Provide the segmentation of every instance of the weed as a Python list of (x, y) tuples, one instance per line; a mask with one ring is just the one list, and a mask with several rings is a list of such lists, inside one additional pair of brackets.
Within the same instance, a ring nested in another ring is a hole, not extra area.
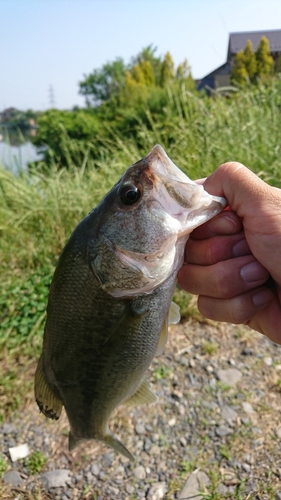
[(231, 454), (229, 449), (226, 445), (222, 444), (219, 448), (219, 452), (223, 458), (226, 458), (227, 460), (231, 460)]
[(170, 369), (166, 366), (162, 364), (160, 367), (155, 368), (154, 372), (153, 370), (153, 375), (155, 379), (156, 380), (167, 379), (169, 376), (171, 372), (171, 369)]
[(180, 469), (181, 477), (185, 477), (185, 475), (192, 472), (195, 468), (195, 466), (194, 461), (190, 461), (184, 460), (180, 462)]
[(8, 465), (6, 460), (4, 456), (1, 453), (0, 456), (0, 476), (1, 478), (3, 474), (4, 474), (6, 470)]
[(204, 343), (203, 341), (202, 347), (204, 354), (212, 355), (216, 353), (218, 349), (218, 346), (214, 342), (206, 341)]
[(31, 474), (35, 474), (41, 471), (44, 467), (47, 461), (47, 457), (46, 457), (39, 451), (34, 451), (26, 461), (26, 465), (27, 469)]

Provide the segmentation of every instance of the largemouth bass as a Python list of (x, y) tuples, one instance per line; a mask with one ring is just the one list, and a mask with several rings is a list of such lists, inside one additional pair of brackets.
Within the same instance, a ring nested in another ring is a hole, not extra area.
[(108, 422), (113, 410), (122, 403), (134, 404), (149, 403), (156, 399), (144, 376), (155, 355), (162, 353), (167, 339), (168, 323), (179, 321), (179, 313), (172, 301), (178, 269), (183, 265), (185, 244), (191, 231), (220, 212), (226, 205), (224, 198), (212, 196), (205, 191), (202, 185), (195, 184), (170, 160), (161, 146), (156, 145), (146, 157), (131, 166), (106, 196), (78, 225), (64, 248), (55, 271), (49, 294), (43, 348), (35, 376), (35, 398), (40, 409), (47, 417), (58, 419), (64, 405), (70, 425), (69, 442), (70, 451), (81, 442), (91, 439), (100, 440), (131, 459), (132, 455), (109, 429)]

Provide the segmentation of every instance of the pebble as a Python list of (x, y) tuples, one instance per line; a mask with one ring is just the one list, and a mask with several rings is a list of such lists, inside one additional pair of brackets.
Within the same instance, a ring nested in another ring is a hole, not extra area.
[(153, 444), (148, 451), (149, 455), (160, 455), (160, 447), (158, 445), (154, 444)]
[(143, 434), (146, 432), (145, 426), (141, 423), (137, 423), (135, 426), (135, 431), (138, 435)]
[(148, 500), (160, 500), (164, 498), (167, 488), (166, 483), (164, 482), (155, 483), (155, 484), (149, 488), (146, 498)]
[(114, 459), (114, 454), (110, 452), (105, 454), (104, 453), (103, 459), (105, 463), (106, 467), (110, 467)]
[(281, 489), (280, 491), (276, 491), (275, 496), (275, 500), (281, 500)]
[(17, 428), (14, 424), (4, 423), (0, 428), (0, 433), (7, 435), (7, 434), (11, 434), (16, 433), (17, 429)]
[(224, 494), (228, 493), (228, 489), (222, 482), (220, 485), (219, 483), (218, 489), (217, 487), (216, 493), (220, 495), (226, 495)]
[(183, 404), (179, 404), (177, 408), (179, 415), (184, 416), (186, 411), (185, 406)]
[(188, 478), (185, 483), (183, 488), (179, 494), (177, 499), (185, 499), (189, 498), (196, 497), (196, 500), (201, 500), (204, 498), (199, 494), (202, 489), (202, 486), (208, 486), (210, 483), (209, 477), (202, 471), (194, 471)]
[(246, 463), (242, 463), (242, 467), (246, 472), (250, 472), (251, 468), (249, 464)]
[(70, 480), (71, 476), (71, 471), (67, 469), (57, 469), (50, 471), (46, 472), (41, 475), (41, 479), (45, 489), (55, 488), (60, 487), (65, 487), (67, 482)]
[(180, 444), (184, 447), (188, 446), (187, 445), (187, 442), (185, 438), (183, 437), (181, 437), (180, 440)]
[(17, 487), (21, 485), (23, 481), (18, 471), (11, 470), (7, 472), (6, 472), (2, 478), (3, 481), (8, 484), (14, 487)]
[(226, 426), (220, 426), (215, 429), (216, 436), (223, 437), (233, 433), (233, 430), (230, 428)]
[(168, 425), (171, 427), (175, 426), (176, 424), (176, 418), (174, 417), (168, 421)]
[(280, 427), (275, 431), (277, 436), (277, 437), (281, 438), (281, 427)]
[(231, 420), (236, 419), (238, 415), (236, 411), (234, 409), (227, 405), (223, 405), (225, 406), (222, 406), (221, 411), (222, 418), (226, 420)]
[(131, 495), (132, 494), (133, 494), (135, 490), (134, 486), (133, 486), (129, 484), (127, 484), (125, 488), (126, 492)]
[(133, 474), (135, 478), (140, 479), (145, 479), (146, 477), (146, 473), (145, 469), (142, 465), (138, 465), (133, 471)]
[(266, 365), (268, 366), (272, 366), (273, 361), (271, 357), (265, 357), (263, 360)]
[(241, 354), (246, 356), (250, 356), (254, 355), (254, 351), (251, 349), (246, 347), (246, 348), (243, 349), (241, 353)]
[(234, 368), (230, 368), (225, 370), (221, 369), (217, 371), (217, 376), (220, 381), (221, 382), (226, 385), (233, 386), (241, 379), (242, 375), (242, 374), (238, 369)]
[(145, 451), (149, 451), (150, 448), (152, 444), (152, 441), (151, 440), (147, 438), (146, 440), (145, 438), (144, 445), (144, 449)]
[(254, 413), (255, 411), (250, 403), (246, 402), (243, 402), (242, 405), (244, 412), (248, 414)]
[(117, 496), (119, 493), (119, 488), (111, 486), (109, 486), (108, 489), (109, 493), (112, 494), (111, 499), (112, 497), (113, 496)]
[(91, 473), (96, 476), (98, 476), (100, 472), (101, 468), (100, 465), (96, 464), (93, 464), (91, 468)]
[(114, 474), (117, 476), (122, 476), (122, 478), (125, 474), (125, 468), (121, 465), (120, 465), (114, 470)]

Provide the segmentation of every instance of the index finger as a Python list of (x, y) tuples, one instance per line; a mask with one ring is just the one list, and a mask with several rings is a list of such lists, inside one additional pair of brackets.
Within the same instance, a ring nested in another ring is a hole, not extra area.
[(232, 235), (238, 233), (242, 230), (243, 226), (241, 220), (236, 213), (226, 209), (215, 217), (200, 226), (194, 230), (191, 234), (191, 238), (200, 240), (205, 239), (220, 235)]

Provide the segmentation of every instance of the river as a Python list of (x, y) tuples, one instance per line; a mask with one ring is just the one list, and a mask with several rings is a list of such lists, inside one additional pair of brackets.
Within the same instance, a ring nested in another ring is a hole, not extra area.
[(42, 157), (42, 155), (38, 153), (36, 147), (28, 140), (22, 144), (12, 145), (2, 140), (0, 143), (0, 165), (9, 170), (13, 170), (14, 174), (26, 169), (28, 163), (40, 160)]

